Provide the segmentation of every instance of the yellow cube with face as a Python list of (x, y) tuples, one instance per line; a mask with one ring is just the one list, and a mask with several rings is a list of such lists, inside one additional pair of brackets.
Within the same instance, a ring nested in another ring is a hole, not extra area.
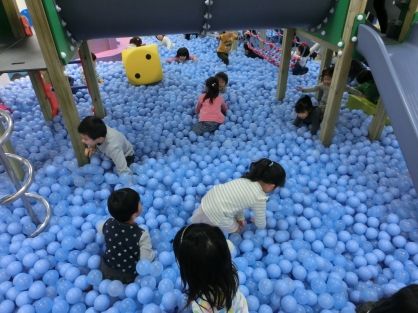
[(158, 51), (158, 47), (154, 44), (151, 44), (138, 47), (125, 49), (122, 53), (122, 61), (124, 65), (127, 77), (129, 82), (134, 85), (143, 85), (152, 84), (161, 81), (163, 76), (162, 67)]

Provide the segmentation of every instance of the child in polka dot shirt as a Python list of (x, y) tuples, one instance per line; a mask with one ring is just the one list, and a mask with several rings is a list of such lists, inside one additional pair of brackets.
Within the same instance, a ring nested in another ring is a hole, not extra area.
[(103, 232), (105, 241), (106, 249), (101, 261), (101, 269), (104, 279), (110, 279), (119, 280), (125, 283), (130, 283), (134, 281), (137, 274), (136, 269), (136, 264), (139, 259), (153, 261), (155, 254), (152, 248), (150, 236), (148, 232), (137, 225), (135, 219), (141, 214), (142, 210), (139, 194), (131, 188), (124, 188), (112, 192), (108, 200), (108, 210), (112, 217), (107, 220), (103, 227)]

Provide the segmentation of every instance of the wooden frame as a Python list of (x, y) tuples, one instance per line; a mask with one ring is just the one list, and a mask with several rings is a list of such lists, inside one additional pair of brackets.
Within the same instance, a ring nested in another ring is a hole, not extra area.
[(291, 52), (293, 39), (296, 33), (296, 29), (285, 29), (283, 38), (282, 43), (282, 56), (280, 60), (279, 71), (278, 83), (277, 90), (277, 96), (278, 100), (282, 101), (286, 94), (287, 85), (291, 56)]

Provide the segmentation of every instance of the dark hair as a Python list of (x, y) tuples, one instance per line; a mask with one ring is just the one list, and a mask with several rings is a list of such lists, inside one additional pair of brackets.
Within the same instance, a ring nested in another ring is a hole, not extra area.
[(142, 40), (139, 36), (135, 36), (131, 38), (129, 42), (131, 44), (136, 45), (134, 46), (138, 47), (142, 46)]
[(396, 313), (400, 312), (405, 313), (414, 313), (418, 312), (418, 284), (412, 284), (401, 289), (390, 297), (381, 301), (374, 309), (370, 310), (370, 313)]
[(213, 77), (209, 77), (206, 81), (205, 83), (206, 89), (205, 95), (203, 99), (203, 101), (204, 101), (209, 98), (211, 103), (213, 103), (213, 101), (219, 94), (219, 83), (217, 78)]
[(176, 53), (176, 57), (178, 57), (185, 56), (188, 61), (190, 58), (190, 54), (187, 48), (183, 47), (182, 47), (178, 49)]
[(310, 51), (308, 45), (305, 43), (299, 44), (297, 48), (299, 52), (301, 57), (308, 57), (310, 53)]
[(80, 123), (78, 127), (78, 132), (81, 134), (86, 135), (92, 139), (94, 140), (99, 138), (102, 137), (106, 137), (107, 131), (105, 123), (99, 118), (94, 116), (88, 116), (83, 119)]
[(138, 211), (138, 206), (140, 201), (140, 197), (138, 193), (134, 190), (130, 188), (123, 188), (112, 192), (108, 199), (107, 203), (109, 212), (111, 216), (115, 218), (118, 221), (123, 223), (129, 221), (133, 214)]
[(96, 61), (97, 57), (95, 53), (91, 52), (91, 56), (93, 61)]
[(284, 186), (286, 177), (286, 173), (282, 166), (278, 163), (270, 160), (266, 158), (263, 158), (255, 162), (251, 163), (250, 167), (249, 172), (245, 173), (242, 177), (248, 179), (252, 181), (259, 181), (270, 184), (274, 184), (276, 186), (280, 187)]
[(365, 69), (365, 67), (363, 63), (361, 61), (353, 59), (351, 62), (348, 77), (349, 77), (349, 81), (351, 81), (358, 76), (359, 73)]
[(181, 228), (177, 233), (173, 242), (173, 248), (176, 259), (178, 263), (184, 290), (187, 296), (187, 305), (199, 299), (203, 299), (208, 302), (212, 309), (226, 308), (228, 310), (231, 308), (233, 299), (239, 287), (239, 281), (237, 271), (231, 260), (231, 255), (224, 235), (220, 228), (201, 223), (203, 224), (194, 224)]
[(305, 95), (298, 99), (298, 100), (295, 105), (295, 112), (298, 113), (311, 112), (313, 109), (313, 105), (310, 97), (311, 96)]
[(224, 72), (219, 72), (217, 73), (216, 73), (214, 77), (218, 79), (223, 79), (221, 80), (225, 81), (226, 84), (228, 84), (228, 79), (229, 81), (228, 75)]
[(334, 70), (334, 67), (332, 66), (327, 68), (326, 68), (322, 70), (321, 77), (321, 82), (325, 76), (328, 76), (332, 78)]
[(366, 69), (364, 69), (357, 75), (356, 79), (359, 84), (362, 84), (366, 82), (373, 81), (374, 81), (374, 79), (372, 74), (370, 70)]

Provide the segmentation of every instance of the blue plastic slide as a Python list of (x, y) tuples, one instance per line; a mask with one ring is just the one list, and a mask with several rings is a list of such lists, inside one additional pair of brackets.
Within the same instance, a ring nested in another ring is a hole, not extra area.
[(391, 123), (401, 148), (411, 176), (417, 190), (418, 190), (418, 24), (415, 24), (412, 28), (408, 39), (402, 43), (389, 44), (384, 42), (380, 34), (370, 27), (362, 24), (359, 29), (358, 40), (358, 50), (366, 59), (370, 67), (387, 113), (390, 117)]

